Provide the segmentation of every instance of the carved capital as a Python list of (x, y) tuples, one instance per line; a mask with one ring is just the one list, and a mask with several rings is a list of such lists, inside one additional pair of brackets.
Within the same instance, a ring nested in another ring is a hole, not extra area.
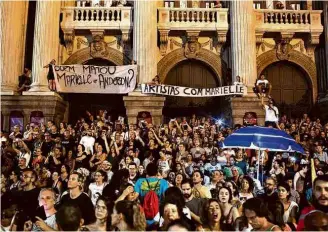
[(226, 43), (227, 39), (227, 34), (226, 32), (218, 31), (217, 32), (217, 41), (216, 50), (220, 55), (223, 45)]
[(128, 29), (126, 30), (127, 29), (123, 30), (122, 28), (121, 32), (122, 30), (122, 37), (121, 41), (122, 43), (122, 47), (125, 47), (127, 44), (128, 46), (128, 44), (130, 40), (130, 32), (132, 32)]
[(67, 30), (69, 31), (64, 31), (64, 37), (65, 45), (68, 55), (71, 55), (73, 51), (73, 47), (75, 34), (74, 30)]
[(191, 30), (187, 30), (186, 32), (187, 36), (187, 40), (190, 41), (198, 41), (198, 39), (200, 31)]
[(280, 39), (286, 40), (287, 41), (288, 40), (290, 42), (294, 36), (295, 33), (293, 32), (281, 32), (280, 35)]
[(160, 51), (162, 56), (164, 56), (166, 54), (168, 42), (169, 32), (171, 30), (159, 30), (160, 36)]
[(256, 54), (258, 54), (259, 49), (263, 42), (263, 34), (265, 33), (256, 33)]
[(309, 34), (306, 45), (307, 44), (306, 48), (307, 54), (313, 61), (314, 59), (314, 55), (315, 49), (319, 43), (319, 38), (321, 33), (313, 33)]

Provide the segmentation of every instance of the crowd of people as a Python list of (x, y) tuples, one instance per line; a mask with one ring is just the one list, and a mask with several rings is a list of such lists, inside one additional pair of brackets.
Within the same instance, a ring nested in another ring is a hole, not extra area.
[(261, 155), (253, 150), (233, 149), (222, 149), (222, 141), (242, 125), (227, 126), (212, 117), (201, 117), (193, 116), (173, 119), (168, 124), (154, 125), (148, 120), (140, 120), (137, 125), (127, 124), (122, 118), (112, 122), (106, 111), (99, 111), (96, 116), (88, 112), (74, 124), (47, 122), (43, 125), (30, 124), (23, 130), (17, 126), (8, 134), (1, 132), (1, 226), (4, 231), (49, 231), (53, 230), (70, 231), (82, 230), (101, 231), (115, 230), (126, 231), (138, 230), (187, 231), (267, 231), (328, 230), (328, 124), (323, 124), (319, 118), (312, 119), (305, 113), (302, 118), (288, 118), (284, 115), (278, 119), (279, 129), (287, 132), (305, 149), (305, 154), (265, 152)]

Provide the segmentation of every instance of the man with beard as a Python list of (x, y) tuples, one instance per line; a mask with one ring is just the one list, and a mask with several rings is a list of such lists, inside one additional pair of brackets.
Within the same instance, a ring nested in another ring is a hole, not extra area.
[(193, 221), (199, 224), (202, 224), (201, 220), (203, 213), (203, 206), (206, 201), (205, 199), (195, 198), (194, 197), (192, 193), (193, 185), (192, 181), (188, 179), (186, 179), (182, 181), (181, 186), (182, 191), (186, 204), (186, 206), (190, 209), (191, 217)]
[(307, 215), (314, 211), (321, 211), (327, 214), (328, 212), (328, 176), (326, 175), (321, 175), (323, 176), (319, 176), (314, 180), (313, 185), (313, 197), (312, 205), (304, 208), (301, 212), (301, 215), (298, 222), (297, 231), (302, 231), (304, 228), (304, 220)]
[(65, 130), (63, 135), (63, 139), (61, 141), (61, 145), (64, 149), (64, 155), (66, 155), (67, 154), (69, 150), (73, 150), (74, 148), (74, 144), (75, 146), (74, 140), (71, 136), (69, 131), (67, 130)]
[(52, 149), (55, 143), (54, 142), (51, 138), (50, 134), (47, 132), (43, 135), (45, 136), (45, 140), (42, 144), (41, 146), (42, 154), (42, 155), (47, 156), (48, 156), (49, 153)]
[(27, 169), (22, 172), (21, 179), (21, 184), (20, 184), (23, 189), (22, 190), (15, 193), (14, 197), (16, 202), (17, 202), (18, 208), (19, 213), (17, 223), (17, 231), (21, 231), (23, 230), (24, 222), (35, 217), (36, 213), (36, 210), (38, 206), (38, 198), (40, 190), (36, 188), (35, 183), (37, 179), (37, 175), (34, 170), (30, 169)]
[(258, 196), (263, 199), (267, 202), (274, 202), (278, 200), (278, 195), (276, 191), (275, 192), (276, 186), (277, 184), (275, 179), (271, 177), (268, 177), (265, 182), (264, 189), (265, 192), (262, 194)]
[(108, 184), (110, 182), (114, 173), (113, 172), (112, 170), (111, 172), (112, 166), (112, 164), (108, 161), (106, 160), (102, 162), (101, 169), (107, 173), (108, 180)]

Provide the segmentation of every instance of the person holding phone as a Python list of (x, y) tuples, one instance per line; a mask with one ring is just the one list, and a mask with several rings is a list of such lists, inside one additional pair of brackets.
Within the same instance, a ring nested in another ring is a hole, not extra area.
[(53, 189), (49, 188), (43, 188), (40, 192), (38, 199), (39, 203), (39, 207), (36, 212), (35, 219), (32, 218), (32, 220), (25, 222), (24, 227), (24, 231), (52, 231), (57, 230), (56, 215), (57, 210), (55, 209), (56, 195), (55, 191)]

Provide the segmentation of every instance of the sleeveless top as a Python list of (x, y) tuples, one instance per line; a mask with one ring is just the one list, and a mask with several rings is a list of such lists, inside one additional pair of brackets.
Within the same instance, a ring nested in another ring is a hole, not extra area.
[(298, 209), (298, 204), (293, 201), (292, 200), (287, 210), (284, 212), (283, 217), (284, 223), (287, 223), (290, 215), (291, 211), (295, 205)]
[(222, 213), (221, 220), (221, 225), (222, 231), (233, 231), (235, 230), (233, 226), (233, 218), (232, 211), (234, 207), (233, 205), (230, 209), (230, 210), (227, 216), (224, 216)]

